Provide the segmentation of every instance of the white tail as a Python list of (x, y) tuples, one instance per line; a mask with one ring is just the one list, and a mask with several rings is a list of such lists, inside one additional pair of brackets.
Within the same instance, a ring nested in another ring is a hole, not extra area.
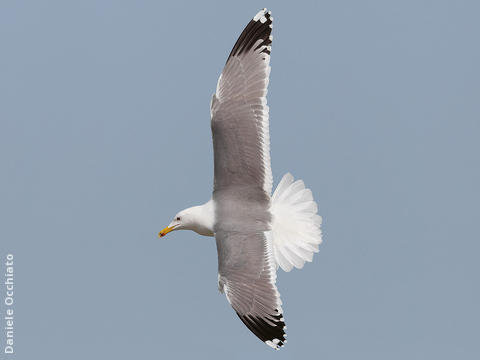
[(305, 261), (311, 262), (313, 257), (313, 253), (318, 252), (318, 245), (322, 242), (320, 226), (322, 222), (322, 218), (317, 214), (318, 208), (313, 198), (311, 190), (306, 188), (302, 180), (294, 181), (292, 174), (288, 173), (284, 175), (272, 196), (271, 211), (273, 218), (272, 228), (273, 236), (273, 252), (277, 267), (280, 266), (284, 271), (288, 272), (294, 267), (301, 269), (304, 265)]

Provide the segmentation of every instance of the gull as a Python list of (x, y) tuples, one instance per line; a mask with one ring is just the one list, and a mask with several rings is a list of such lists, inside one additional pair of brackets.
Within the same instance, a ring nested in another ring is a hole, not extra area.
[(285, 174), (272, 195), (273, 180), (270, 157), (269, 114), (266, 98), (269, 79), (273, 19), (270, 11), (263, 9), (257, 13), (247, 25), (234, 45), (218, 80), (216, 91), (211, 100), (211, 124), (214, 153), (214, 185), (211, 199), (203, 205), (191, 207), (177, 213), (170, 224), (159, 233), (160, 238), (174, 230), (192, 230), (201, 235), (215, 237), (218, 256), (218, 289), (224, 294), (240, 319), (257, 337), (274, 349), (278, 349), (286, 343), (285, 324), (280, 296), (276, 286), (276, 272), (279, 267), (288, 273), (293, 267), (301, 269), (306, 261), (311, 262), (321, 242), (321, 217), (317, 214), (318, 208), (310, 189), (306, 188), (302, 180), (295, 181), (290, 173)]

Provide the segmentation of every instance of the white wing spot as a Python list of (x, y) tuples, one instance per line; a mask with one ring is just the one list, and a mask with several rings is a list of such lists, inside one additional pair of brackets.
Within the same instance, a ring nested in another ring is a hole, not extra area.
[(265, 8), (261, 10), (254, 16), (253, 21), (257, 21), (262, 17), (265, 15), (266, 9), (267, 8)]
[(276, 350), (279, 350), (279, 346), (278, 345), (273, 343), (271, 340), (268, 340), (264, 342), (266, 343), (266, 344)]

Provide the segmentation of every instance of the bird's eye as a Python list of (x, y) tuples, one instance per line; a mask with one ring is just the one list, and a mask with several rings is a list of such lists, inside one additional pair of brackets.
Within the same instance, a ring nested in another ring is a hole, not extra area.
[(179, 221), (180, 221), (180, 217), (177, 217), (176, 220)]

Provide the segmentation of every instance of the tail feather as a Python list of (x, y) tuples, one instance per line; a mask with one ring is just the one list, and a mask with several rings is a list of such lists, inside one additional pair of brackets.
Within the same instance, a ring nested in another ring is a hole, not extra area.
[(313, 198), (311, 190), (306, 188), (304, 182), (301, 180), (294, 181), (292, 174), (287, 173), (281, 180), (272, 196), (272, 206), (271, 210), (273, 217), (273, 224), (272, 228), (273, 236), (273, 248), (274, 256), (277, 266), (288, 272), (294, 267), (301, 269), (304, 265), (306, 261), (311, 262), (313, 258), (313, 254), (318, 252), (318, 246), (321, 242), (321, 228), (322, 219), (317, 213), (318, 207)]
[(277, 198), (281, 195), (279, 194), (284, 194), (286, 190), (290, 185), (293, 181), (293, 177), (290, 173), (286, 173), (283, 177), (277, 186), (277, 187), (272, 196), (272, 202), (278, 201), (278, 199)]

